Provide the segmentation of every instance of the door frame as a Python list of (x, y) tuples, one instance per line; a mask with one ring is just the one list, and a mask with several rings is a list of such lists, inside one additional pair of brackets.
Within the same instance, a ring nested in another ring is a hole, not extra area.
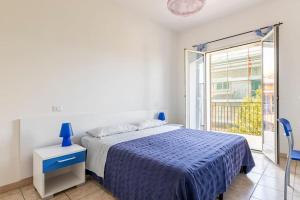
[[(210, 112), (210, 87), (208, 87), (208, 84), (210, 84), (210, 71), (207, 59), (207, 54), (214, 52), (236, 47), (246, 45), (248, 44), (261, 42), (261, 46), (264, 38), (268, 36), (268, 35), (272, 33), (268, 33), (265, 37), (259, 40), (254, 40), (250, 42), (244, 43), (230, 47), (221, 48), (210, 51), (202, 52), (194, 50), (184, 49), (184, 82), (185, 92), (184, 96), (185, 100), (185, 122), (186, 126), (189, 118), (188, 96), (187, 79), (187, 57), (186, 57), (188, 50), (189, 52), (202, 53), (204, 56), (205, 70), (206, 78), (205, 76), (206, 105), (206, 109), (205, 114), (208, 119), (206, 119), (206, 122), (209, 122), (206, 126), (206, 127), (209, 131), (210, 128), (210, 117), (209, 118)], [(278, 121), (277, 121), (279, 114), (279, 26), (273, 26), (273, 30), (270, 32), (274, 32), (274, 50), (276, 54), (275, 61), (275, 71), (276, 75), (275, 76), (276, 98), (276, 105), (275, 107), (276, 111), (275, 116), (276, 120), (275, 124), (276, 128), (275, 127), (276, 134), (277, 134), (275, 139), (276, 141), (275, 145), (276, 149), (276, 163), (278, 164), (279, 160), (280, 148), (280, 141)], [(262, 140), (265, 140), (264, 139), (263, 134), (262, 136)], [(263, 144), (264, 141), (262, 141), (262, 146)], [(263, 83), (263, 78), (262, 80), (262, 85)], [(262, 100), (262, 105), (263, 103), (263, 98)], [(209, 102), (208, 100), (209, 97)], [(263, 105), (262, 108), (263, 110)], [(263, 116), (263, 111), (262, 114)]]
[[(211, 118), (210, 120), (211, 114), (211, 84), (211, 75), (209, 59), (207, 59), (207, 58), (209, 54), (217, 52), (226, 50), (240, 47), (248, 45), (257, 44), (261, 44), (261, 40), (256, 40), (258, 39), (254, 40), (238, 44), (229, 47), (225, 47), (212, 50), (208, 51), (205, 52), (206, 62), (206, 71), (207, 69), (206, 76), (207, 74), (206, 80), (207, 86), (208, 84), (210, 85), (207, 89), (207, 110), (206, 116), (208, 117), (207, 122), (209, 122), (209, 124), (207, 124), (208, 129), (210, 132), (211, 122)], [(257, 151), (261, 151), (262, 150), (257, 150)], [(262, 134), (261, 137), (262, 138), (263, 138)], [(262, 147), (260, 148), (262, 149)]]
[[(203, 55), (203, 60), (205, 72), (205, 81), (204, 85), (205, 95), (207, 95), (207, 79), (206, 75), (207, 71), (206, 64), (206, 52), (196, 51), (197, 50), (184, 49), (184, 83), (185, 91), (184, 95), (185, 103), (185, 127), (190, 128), (190, 112), (189, 95), (189, 91), (188, 86), (189, 88), (189, 82), (188, 84), (189, 79), (188, 75), (189, 69), (187, 69), (188, 65), (188, 60), (187, 56), (189, 52), (192, 53), (198, 53)], [(207, 104), (207, 100), (205, 100), (205, 107), (204, 114), (206, 117), (207, 113), (207, 109), (206, 111)], [(206, 124), (205, 127), (207, 128)]]

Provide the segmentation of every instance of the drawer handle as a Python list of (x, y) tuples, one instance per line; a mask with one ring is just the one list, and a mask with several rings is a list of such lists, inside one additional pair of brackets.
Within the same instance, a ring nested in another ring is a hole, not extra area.
[(68, 161), (76, 159), (75, 155), (74, 157), (69, 158), (62, 160), (56, 161), (59, 163), (67, 162)]

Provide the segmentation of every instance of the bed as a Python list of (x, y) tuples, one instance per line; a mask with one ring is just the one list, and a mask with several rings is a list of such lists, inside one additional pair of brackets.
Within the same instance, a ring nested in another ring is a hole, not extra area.
[(89, 136), (82, 137), (82, 143), (87, 149), (87, 160), (86, 164), (87, 170), (100, 179), (104, 186), (114, 194), (114, 196), (121, 200), (211, 200), (215, 200), (219, 195), (224, 193), (234, 178), (242, 169), (246, 174), (255, 166), (249, 146), (245, 138), (240, 136), (213, 132), (201, 131), (190, 129), (179, 129), (173, 126), (164, 125), (159, 127), (119, 134), (100, 139)]

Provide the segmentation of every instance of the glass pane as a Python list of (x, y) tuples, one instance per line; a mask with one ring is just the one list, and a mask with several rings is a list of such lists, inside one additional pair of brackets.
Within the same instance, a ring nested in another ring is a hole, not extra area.
[(187, 109), (187, 124), (189, 128), (204, 130), (205, 128), (205, 103), (206, 99), (205, 92), (205, 65), (204, 61), (205, 59), (203, 54), (199, 52), (190, 51), (186, 51), (187, 55), (186, 69), (187, 75), (187, 104), (188, 104)]
[(228, 80), (230, 81), (234, 81), (247, 80), (248, 78), (248, 50), (249, 52), (248, 48), (242, 48), (244, 49), (237, 48), (239, 49), (233, 50), (228, 52), (228, 61), (229, 65), (228, 70)]
[(249, 64), (249, 71), (250, 79), (253, 80), (261, 80), (262, 70), (261, 58), (262, 55), (261, 46), (256, 46), (249, 49), (249, 56), (248, 60)]
[(239, 100), (241, 102), (243, 99), (248, 97), (249, 93), (249, 82), (247, 81), (236, 81), (234, 82), (230, 82), (231, 87), (230, 88), (228, 98), (234, 100)]
[(211, 130), (231, 133), (240, 134), (247, 138), (251, 149), (262, 150), (262, 91), (262, 69), (261, 56), (262, 52), (260, 43), (253, 43), (255, 44), (245, 45), (211, 53), (209, 54), (211, 82), (210, 93), (211, 91), (210, 116), (210, 120)]
[(276, 96), (275, 92), (276, 90), (275, 86), (276, 80), (275, 51), (274, 35), (273, 33), (263, 40), (263, 49), (262, 47), (263, 52), (263, 117), (264, 137), (264, 141), (263, 148), (264, 152), (269, 158), (275, 162), (277, 157), (276, 152), (276, 137), (277, 139), (276, 130), (276, 101)]

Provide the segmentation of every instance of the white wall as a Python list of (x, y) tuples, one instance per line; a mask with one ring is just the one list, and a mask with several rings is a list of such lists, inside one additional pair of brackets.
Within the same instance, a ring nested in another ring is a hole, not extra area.
[(0, 123), (0, 186), (20, 180), (19, 151), (19, 125), (17, 119), (30, 116), (34, 117), (47, 115), (51, 114), (51, 105), (60, 105), (64, 107), (63, 113), (115, 113), (136, 110), (159, 109), (169, 109), (170, 113), (170, 120), (174, 119), (172, 97), (174, 89), (172, 83), (174, 75), (172, 68), (175, 64), (176, 34), (140, 16), (136, 16), (106, 0), (25, 0), (5, 0), (0, 2)]
[[(277, 23), (281, 20), (284, 24), (280, 27), (280, 72), (279, 76), (280, 80), (279, 84), (280, 96), (280, 116), (289, 118), (293, 124), (295, 135), (296, 147), (300, 148), (300, 118), (299, 114), (300, 110), (300, 91), (299, 87), (300, 83), (300, 65), (299, 61), (300, 45), (300, 16), (299, 12), (300, 4), (299, 0), (274, 0), (237, 13), (182, 32), (179, 36), (178, 60), (177, 77), (177, 92), (178, 100), (176, 104), (178, 111), (176, 116), (180, 117), (176, 120), (183, 123), (185, 121), (184, 116), (185, 109), (184, 98), (184, 65), (183, 56), (184, 48), (191, 49), (192, 45), (205, 42), (246, 31)], [(287, 145), (286, 140), (281, 133), (280, 144), (281, 152), (287, 152)]]

